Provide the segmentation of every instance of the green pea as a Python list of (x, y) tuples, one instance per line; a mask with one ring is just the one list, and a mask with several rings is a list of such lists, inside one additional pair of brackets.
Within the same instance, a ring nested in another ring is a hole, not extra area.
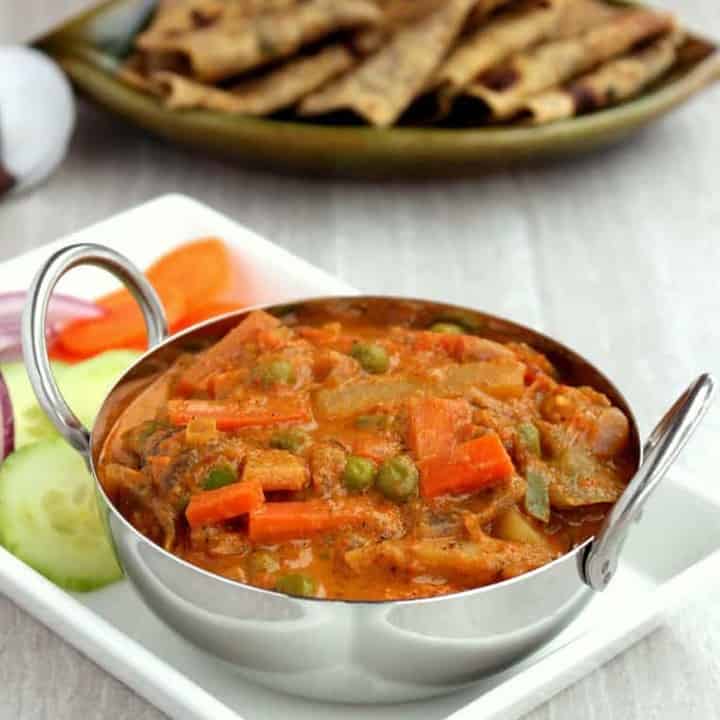
[(375, 463), (366, 458), (350, 455), (347, 459), (342, 478), (344, 484), (347, 489), (353, 492), (361, 492), (368, 489), (373, 485), (377, 473), (377, 469)]
[(392, 419), (389, 415), (381, 414), (372, 414), (370, 415), (360, 415), (355, 420), (355, 425), (358, 429), (367, 430), (386, 430), (391, 426)]
[(388, 498), (397, 502), (403, 502), (418, 493), (419, 475), (417, 468), (411, 458), (405, 455), (398, 455), (383, 462), (379, 470), (376, 485), (380, 492)]
[(255, 370), (255, 376), (263, 386), (268, 387), (278, 384), (290, 384), (294, 382), (295, 378), (294, 368), (289, 361), (282, 359), (277, 359), (259, 366)]
[(364, 370), (372, 374), (380, 374), (386, 372), (389, 366), (389, 358), (386, 350), (382, 346), (374, 344), (356, 342), (353, 346), (351, 352), (351, 356), (358, 361)]
[(532, 423), (522, 423), (517, 428), (518, 437), (522, 446), (529, 452), (540, 457), (541, 453), (541, 443), (540, 434), (536, 426)]
[(277, 591), (292, 595), (310, 597), (316, 595), (316, 584), (313, 578), (308, 575), (297, 573), (280, 576), (276, 581), (275, 588)]
[(264, 575), (276, 572), (280, 567), (278, 562), (272, 553), (265, 551), (255, 551), (250, 557), (248, 561), (248, 570), (252, 576)]
[(459, 325), (454, 323), (444, 322), (437, 322), (430, 327), (430, 331), (435, 333), (448, 334), (465, 334), (465, 329)]
[(201, 486), (206, 490), (213, 490), (235, 483), (238, 479), (236, 470), (232, 467), (228, 465), (222, 465), (213, 468), (207, 472)]
[(439, 323), (446, 323), (456, 325), (462, 328), (464, 332), (476, 332), (480, 330), (482, 324), (476, 315), (470, 312), (455, 308), (456, 309), (449, 309), (439, 315), (435, 321)]
[(293, 453), (297, 453), (301, 451), (309, 441), (307, 434), (301, 430), (293, 429), (280, 430), (273, 434), (270, 440), (270, 447), (277, 449), (286, 450)]

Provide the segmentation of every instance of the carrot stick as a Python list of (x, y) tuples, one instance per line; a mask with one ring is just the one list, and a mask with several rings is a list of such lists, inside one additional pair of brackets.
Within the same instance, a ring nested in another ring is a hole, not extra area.
[(425, 499), (447, 494), (461, 494), (495, 486), (507, 481), (514, 473), (513, 463), (497, 435), (492, 433), (461, 444), (449, 458), (438, 456), (426, 459), (420, 463), (420, 486), (421, 494)]
[(333, 507), (324, 502), (308, 501), (305, 502), (277, 502), (267, 503), (261, 510), (251, 513), (249, 521), (249, 539), (254, 542), (274, 543), (294, 539), (304, 538), (314, 534), (334, 530), (363, 522), (367, 513), (366, 505), (359, 506), (353, 503), (344, 503)]
[(244, 345), (252, 340), (259, 332), (270, 330), (278, 326), (280, 322), (276, 317), (262, 311), (254, 311), (249, 314), (232, 330), (225, 335), (221, 340), (197, 357), (194, 363), (184, 372), (179, 381), (178, 386), (179, 391), (184, 394), (190, 394), (198, 390), (204, 389), (207, 379), (211, 373), (224, 370), (237, 355)]
[[(162, 300), (170, 328), (173, 332), (192, 323), (183, 320), (186, 315), (195, 313), (216, 298), (229, 290), (233, 281), (233, 271), (230, 253), (223, 243), (215, 238), (207, 238), (178, 247), (160, 258), (147, 270), (146, 275)], [(60, 333), (60, 345), (70, 353), (86, 357), (111, 348), (145, 348), (147, 343), (144, 322), (137, 303), (126, 289), (121, 289), (98, 299), (97, 304), (109, 311), (103, 318), (73, 322)]]
[[(126, 291), (118, 291), (95, 301), (98, 305), (106, 309), (106, 314), (99, 318), (85, 319), (72, 322), (61, 330), (58, 340), (60, 346), (68, 353), (83, 357), (91, 356), (106, 350), (120, 348), (135, 348), (142, 349), (147, 346), (147, 338), (144, 320), (138, 304)], [(158, 289), (170, 328), (174, 329), (184, 314), (186, 309), (184, 295), (176, 289), (169, 288)]]
[(182, 291), (185, 298), (188, 312), (193, 312), (208, 304), (209, 300), (220, 297), (229, 289), (232, 281), (232, 258), (226, 245), (218, 238), (209, 237), (184, 244), (167, 253), (154, 262), (147, 270), (146, 274), (151, 283), (158, 289), (174, 287)]
[(189, 525), (194, 528), (201, 525), (215, 523), (255, 511), (264, 504), (264, 496), (262, 488), (258, 483), (250, 482), (240, 482), (231, 484), (218, 489), (201, 492), (192, 496), (185, 512)]
[(84, 355), (80, 356), (65, 349), (59, 341), (54, 341), (49, 347), (48, 351), (51, 360), (61, 361), (70, 364), (74, 364), (83, 361), (88, 358)]
[(419, 460), (436, 456), (449, 457), (454, 450), (459, 435), (471, 420), (471, 410), (467, 401), (463, 400), (428, 397), (411, 400), (409, 407), (408, 444), (410, 449)]
[(173, 399), (168, 402), (168, 414), (170, 422), (174, 425), (181, 426), (187, 425), (193, 418), (214, 418), (218, 430), (232, 430), (248, 427), (257, 427), (270, 426), (283, 423), (303, 423), (312, 419), (308, 405), (300, 399), (292, 397), (266, 397), (262, 405), (239, 404), (235, 402), (183, 399)]

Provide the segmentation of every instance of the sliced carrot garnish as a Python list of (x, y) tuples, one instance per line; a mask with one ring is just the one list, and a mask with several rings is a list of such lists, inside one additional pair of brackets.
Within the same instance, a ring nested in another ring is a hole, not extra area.
[[(142, 313), (137, 303), (129, 294), (125, 295), (123, 291), (118, 291), (96, 301), (97, 304), (108, 311), (103, 317), (79, 320), (71, 323), (60, 332), (58, 343), (66, 351), (77, 356), (88, 357), (110, 349), (127, 348), (144, 349), (147, 345), (147, 335)], [(170, 328), (174, 329), (185, 313), (186, 306), (183, 293), (171, 288), (157, 289), (159, 293)]]
[(146, 275), (156, 289), (174, 288), (181, 291), (184, 296), (187, 312), (191, 313), (208, 304), (210, 300), (221, 297), (230, 287), (233, 279), (232, 258), (227, 247), (220, 239), (211, 237), (184, 244), (162, 256), (147, 269)]

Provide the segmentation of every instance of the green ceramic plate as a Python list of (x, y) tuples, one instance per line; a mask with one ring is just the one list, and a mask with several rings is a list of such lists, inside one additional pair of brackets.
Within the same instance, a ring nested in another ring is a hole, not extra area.
[(128, 52), (135, 34), (146, 22), (156, 0), (109, 0), (38, 41), (37, 45), (57, 59), (79, 88), (111, 111), (168, 140), (237, 157), (243, 163), (269, 169), (316, 174), (373, 177), (391, 176), (422, 177), (461, 175), (504, 166), (521, 165), (541, 159), (575, 154), (610, 145), (658, 118), (720, 77), (720, 55), (715, 44), (694, 35), (689, 36), (675, 70), (641, 97), (616, 108), (538, 128), (513, 127), (505, 128), (449, 129), (426, 127), (405, 127), (386, 129), (238, 117), (207, 111), (169, 111), (159, 101), (120, 82), (113, 74), (119, 60)]

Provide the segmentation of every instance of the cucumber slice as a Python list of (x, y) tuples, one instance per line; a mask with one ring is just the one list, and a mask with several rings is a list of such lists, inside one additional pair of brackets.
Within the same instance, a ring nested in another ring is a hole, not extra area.
[[(128, 367), (139, 357), (139, 353), (123, 350), (114, 350), (103, 353), (83, 362), (70, 366), (65, 366), (56, 376), (61, 391), (67, 403), (86, 427), (90, 429), (103, 402), (113, 384)], [(35, 439), (53, 437), (57, 434), (52, 424), (36, 402), (20, 415), (15, 414), (16, 426), (20, 427), (24, 437)]]
[(0, 542), (11, 552), (39, 572), (65, 589), (79, 591), (93, 590), (119, 579), (122, 575), (100, 514), (93, 481), (80, 455), (58, 437), (29, 445), (10, 455), (0, 467)]
[[(37, 430), (32, 422), (27, 422), (25, 416), (28, 411), (33, 408), (43, 416), (38, 406), (34, 392), (31, 386), (23, 363), (16, 362), (12, 363), (3, 363), (0, 367), (9, 392), (12, 406), (15, 429), (15, 448), (17, 449), (34, 441), (48, 434), (49, 422)], [(61, 383), (64, 372), (70, 367), (66, 364), (59, 362), (51, 362), (52, 368), (56, 378), (60, 378)]]

